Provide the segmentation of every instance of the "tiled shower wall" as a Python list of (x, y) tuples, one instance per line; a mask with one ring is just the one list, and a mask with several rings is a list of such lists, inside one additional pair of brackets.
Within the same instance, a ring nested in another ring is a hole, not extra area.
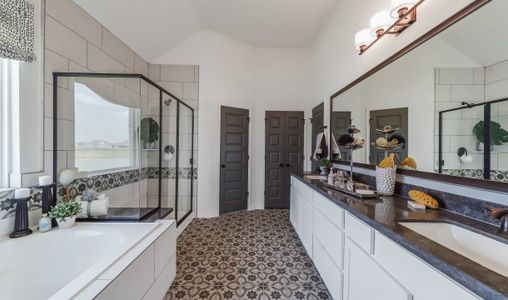
[[(149, 64), (86, 12), (71, 0), (46, 0), (45, 27), (44, 104), (44, 172), (39, 174), (24, 174), (24, 180), (36, 184), (38, 176), (45, 174), (52, 175), (53, 155), (52, 133), (53, 127), (53, 95), (52, 72), (103, 72), (126, 73), (139, 73), (149, 77)], [(193, 66), (185, 67), (176, 66), (173, 68), (164, 66), (165, 70), (172, 69), (169, 73), (164, 71), (164, 76), (158, 77), (158, 81), (169, 84), (164, 86), (177, 96), (183, 97), (193, 106), (197, 107), (198, 68)], [(124, 186), (109, 188), (108, 192), (112, 198), (119, 198), (126, 197), (127, 201), (135, 195), (134, 190), (139, 188), (139, 184), (126, 182)], [(58, 155), (59, 159), (58, 165), (64, 167), (73, 167), (73, 156), (63, 149)], [(0, 206), (0, 219), (11, 219), (13, 208)], [(12, 225), (12, 220), (5, 220), (8, 222), (0, 222), (0, 232), (7, 232)], [(70, 89), (69, 81), (64, 79), (59, 84), (59, 92), (65, 92)], [(66, 122), (64, 116), (59, 116), (59, 121)], [(0, 197), (0, 201), (6, 197), (5, 192)], [(163, 187), (170, 194), (172, 189)], [(59, 111), (65, 111), (65, 107), (61, 107)], [(37, 209), (37, 205), (33, 205), (32, 209)], [(173, 88), (167, 87), (173, 83)], [(197, 138), (194, 146), (197, 148)], [(197, 160), (193, 166), (197, 167)], [(188, 76), (189, 72), (193, 75)]]
[[(195, 205), (197, 197), (197, 173), (198, 125), (199, 81), (199, 66), (185, 65), (157, 65), (149, 64), (149, 78), (173, 94), (181, 99), (188, 105), (194, 109), (194, 135), (192, 135), (192, 122), (190, 111), (182, 108), (180, 111), (180, 151), (178, 176), (179, 180), (178, 194), (179, 201), (179, 210), (188, 211), (191, 199)], [(176, 112), (172, 102), (169, 115), (169, 122), (165, 119), (163, 123), (163, 149), (165, 145), (177, 146), (173, 144), (176, 140)], [(167, 205), (171, 207), (175, 197), (174, 182), (175, 178), (170, 178), (163, 181), (163, 191), (168, 191), (168, 201)], [(193, 199), (190, 198), (190, 177), (189, 177), (192, 140), (194, 141), (194, 152), (193, 156), (194, 162)], [(176, 168), (176, 157), (169, 164), (169, 169)], [(169, 188), (166, 188), (166, 183)]]
[[(462, 106), (460, 102), (476, 103), (508, 97), (508, 62), (504, 61), (485, 68), (444, 68), (436, 69), (435, 78), (436, 119), (435, 134), (435, 159), (437, 170), (438, 150), (438, 112), (444, 110)], [(457, 111), (443, 114), (443, 146), (444, 172), (453, 175), (482, 178), (483, 160), (483, 145), (478, 145), (477, 139), (472, 132), (473, 126), (483, 119), (483, 107), (464, 109)], [(493, 146), (491, 155), (492, 180), (508, 181), (508, 145)], [(508, 129), (508, 102), (492, 105), (492, 115), (493, 121), (499, 122), (503, 128)], [(465, 164), (460, 161), (457, 152), (458, 147), (465, 147), (473, 158), (473, 163)]]

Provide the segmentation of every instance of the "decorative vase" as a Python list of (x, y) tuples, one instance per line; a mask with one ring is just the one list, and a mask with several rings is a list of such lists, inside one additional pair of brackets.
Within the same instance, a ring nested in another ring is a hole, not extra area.
[(55, 218), (57, 219), (58, 227), (61, 229), (66, 229), (71, 227), (75, 225), (76, 217), (77, 216), (70, 216), (72, 217), (67, 217), (62, 220), (61, 218)]
[(384, 195), (393, 195), (394, 193), (396, 178), (396, 167), (392, 168), (380, 168), (376, 165), (376, 188), (378, 193)]

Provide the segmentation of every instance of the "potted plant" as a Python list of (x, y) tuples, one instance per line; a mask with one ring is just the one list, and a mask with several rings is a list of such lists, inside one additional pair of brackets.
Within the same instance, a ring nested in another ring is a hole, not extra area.
[(71, 200), (73, 201), (60, 201), (53, 207), (49, 213), (50, 218), (54, 218), (57, 221), (59, 228), (63, 229), (72, 227), (75, 223), (76, 217), (81, 211), (81, 206), (77, 201)]
[(151, 117), (146, 117), (141, 120), (141, 129), (140, 138), (144, 143), (144, 148), (149, 149), (154, 149), (159, 138), (159, 134), (160, 128), (159, 124)]
[(331, 165), (331, 164), (330, 160), (326, 158), (322, 158), (319, 162), (319, 166), (321, 171), (321, 175), (326, 175), (328, 169)]
[[(508, 142), (508, 131), (504, 130), (499, 123), (492, 121), (490, 122), (491, 134), (490, 141), (491, 147), (490, 151), (494, 145), (502, 145)], [(485, 121), (479, 121), (473, 128), (473, 132), (478, 140), (477, 147), (477, 151), (483, 151), (483, 145), (485, 141), (484, 131), (485, 125)]]

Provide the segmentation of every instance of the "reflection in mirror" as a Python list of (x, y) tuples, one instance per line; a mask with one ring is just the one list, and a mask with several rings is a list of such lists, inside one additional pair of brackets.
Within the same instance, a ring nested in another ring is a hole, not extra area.
[[(508, 9), (508, 1), (492, 1), (368, 78), (332, 99), (331, 131), (336, 139), (345, 132), (345, 128), (352, 124), (362, 131), (366, 139), (366, 147), (355, 152), (354, 162), (368, 164), (378, 164), (380, 160), (391, 153), (395, 153), (400, 166), (407, 157), (414, 158), (415, 163), (405, 164), (406, 168), (429, 172), (439, 172), (451, 175), (508, 182), (508, 101), (503, 100), (508, 98), (508, 44), (506, 40), (508, 23), (505, 13)], [(342, 160), (350, 160), (346, 155), (342, 155)]]

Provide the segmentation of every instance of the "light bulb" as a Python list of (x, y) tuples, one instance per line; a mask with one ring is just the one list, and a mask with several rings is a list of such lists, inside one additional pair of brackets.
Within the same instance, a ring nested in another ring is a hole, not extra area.
[(355, 48), (359, 51), (360, 51), (365, 48), (372, 42), (373, 38), (371, 34), (370, 28), (366, 28), (359, 31), (355, 34)]
[(379, 36), (391, 26), (393, 22), (393, 20), (390, 15), (388, 11), (379, 11), (371, 17), (370, 21), (370, 25), (371, 35), (374, 36)]

